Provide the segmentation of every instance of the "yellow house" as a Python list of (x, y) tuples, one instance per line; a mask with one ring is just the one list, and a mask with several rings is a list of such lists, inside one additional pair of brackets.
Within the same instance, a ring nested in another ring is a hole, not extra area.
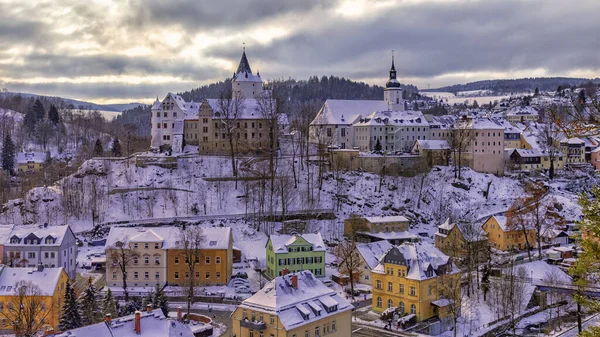
[(414, 315), (417, 321), (422, 321), (438, 315), (439, 309), (438, 305), (440, 298), (437, 287), (443, 277), (460, 278), (460, 273), (450, 257), (446, 255), (429, 243), (407, 243), (391, 248), (372, 272), (372, 310), (378, 313), (393, 307), (398, 308), (401, 314)]
[[(35, 317), (35, 322), (33, 326), (38, 326), (42, 330), (49, 326), (57, 330), (59, 322), (66, 283), (69, 277), (63, 268), (45, 268), (41, 266), (35, 269), (29, 268), (19, 268), (3, 267), (0, 271), (0, 332), (12, 332), (15, 327), (15, 323), (20, 320), (24, 324), (32, 323), (27, 314), (17, 315), (13, 309), (21, 306), (30, 309)], [(19, 294), (26, 294), (20, 297)]]
[[(546, 170), (550, 168), (550, 155), (547, 151), (534, 148), (529, 148), (527, 149), (515, 149), (510, 153), (508, 164), (512, 169), (535, 171)], [(554, 158), (554, 169), (556, 170), (563, 169), (567, 158), (559, 151), (555, 151), (553, 154)]]
[(303, 271), (293, 274), (287, 274), (277, 277), (265, 285), (262, 289), (239, 305), (231, 315), (232, 319), (232, 336), (241, 337), (268, 337), (272, 336), (287, 337), (315, 337), (319, 336), (342, 337), (351, 336), (351, 315), (353, 307), (350, 303), (320, 281), (309, 271)]
[(442, 225), (438, 226), (438, 230), (435, 234), (435, 247), (445, 254), (454, 258), (463, 259), (467, 257), (469, 253), (479, 262), (483, 262), (489, 260), (489, 244), (485, 233), (480, 226), (472, 223), (451, 223), (448, 218)]
[[(123, 263), (118, 258), (121, 254), (118, 245), (123, 244), (126, 250), (136, 256), (127, 261), (127, 286), (145, 288), (149, 291), (153, 290), (156, 284), (162, 285), (184, 286), (186, 279), (190, 279), (188, 266), (181, 248), (183, 246), (180, 242), (181, 231), (180, 227), (156, 227), (150, 228), (112, 227), (106, 242), (106, 254), (107, 258), (106, 271), (106, 281), (108, 287), (122, 287), (124, 282), (119, 263)], [(201, 259), (195, 269), (195, 280), (204, 285), (222, 285), (227, 283), (232, 274), (233, 252), (233, 239), (230, 227), (211, 227), (202, 229), (203, 240), (202, 244)]]
[(372, 284), (372, 270), (376, 268), (379, 263), (379, 260), (386, 254), (388, 250), (392, 248), (392, 244), (385, 240), (368, 243), (362, 243), (356, 244), (356, 248), (358, 251), (360, 257), (359, 268), (361, 272), (359, 278), (359, 283), (370, 285)]
[[(204, 240), (200, 254), (200, 258), (195, 269), (195, 280), (198, 285), (226, 285), (232, 273), (233, 251), (233, 239), (230, 227), (216, 227), (214, 228), (205, 228), (203, 231)], [(184, 285), (186, 281), (190, 279), (188, 263), (185, 258), (185, 254), (182, 249), (174, 248), (167, 250), (167, 281), (169, 285), (177, 286)]]
[[(505, 216), (493, 215), (488, 218), (482, 225), (483, 230), (487, 233), (488, 239), (491, 247), (505, 251), (515, 249), (526, 249), (527, 245), (525, 236), (522, 230), (518, 228), (512, 229), (507, 227), (507, 219)], [(535, 229), (526, 229), (528, 243), (532, 247), (536, 247), (536, 234)]]
[(16, 159), (17, 169), (18, 174), (29, 173), (34, 173), (42, 171), (44, 167), (44, 163), (46, 159), (46, 154), (43, 152), (19, 152)]

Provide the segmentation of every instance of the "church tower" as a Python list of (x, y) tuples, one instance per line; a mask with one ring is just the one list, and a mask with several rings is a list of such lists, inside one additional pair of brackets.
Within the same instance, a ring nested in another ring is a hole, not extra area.
[(252, 72), (245, 51), (245, 47), (244, 47), (242, 56), (236, 72), (234, 73), (232, 81), (232, 92), (237, 97), (242, 97), (245, 99), (251, 99), (259, 96), (263, 91), (263, 83), (259, 73), (255, 75)]
[(394, 63), (394, 57), (392, 54), (392, 63), (390, 71), (389, 79), (386, 84), (386, 88), (384, 90), (384, 99), (388, 105), (388, 110), (393, 111), (404, 111), (404, 101), (402, 97), (403, 91), (401, 87), (399, 82), (396, 77), (396, 71)]

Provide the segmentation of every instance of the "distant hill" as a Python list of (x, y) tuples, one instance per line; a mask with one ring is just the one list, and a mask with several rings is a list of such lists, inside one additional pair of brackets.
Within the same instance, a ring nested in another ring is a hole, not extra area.
[(595, 83), (600, 83), (600, 78), (591, 79), (581, 78), (552, 77), (546, 78), (531, 78), (513, 79), (491, 80), (486, 80), (462, 84), (458, 84), (434, 89), (422, 90), (425, 91), (439, 92), (438, 91), (455, 93), (464, 91), (485, 90), (489, 90), (495, 93), (505, 93), (534, 91), (536, 87), (541, 91), (552, 91), (556, 90), (558, 86), (567, 87), (578, 86), (584, 83), (591, 81)]
[[(119, 112), (123, 111), (116, 108), (112, 106), (119, 106), (122, 104), (108, 105), (103, 105), (90, 102), (61, 97), (49, 96), (34, 94), (30, 93), (10, 92), (0, 92), (0, 97), (13, 96), (20, 96), (26, 98), (35, 97), (39, 97), (46, 98), (52, 100), (61, 100), (67, 105), (71, 105), (78, 110), (80, 108), (86, 110), (97, 110)], [(138, 103), (130, 103), (134, 106), (140, 105)]]
[(117, 111), (123, 112), (124, 111), (135, 108), (141, 105), (143, 106), (144, 105), (143, 103), (135, 102), (134, 103), (116, 104), (108, 104), (103, 106), (109, 107)]

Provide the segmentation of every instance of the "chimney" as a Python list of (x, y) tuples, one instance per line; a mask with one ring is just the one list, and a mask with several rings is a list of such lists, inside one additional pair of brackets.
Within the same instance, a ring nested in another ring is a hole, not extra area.
[(289, 273), (289, 269), (286, 268), (282, 270), (282, 276), (284, 276), (288, 274)]
[(292, 287), (296, 289), (298, 288), (298, 278), (297, 274), (293, 274), (295, 275), (292, 275), (291, 279)]
[(51, 327), (47, 327), (45, 331), (43, 336), (47, 337), (54, 336), (54, 329)]
[(105, 315), (105, 321), (106, 323), (110, 323), (112, 319), (112, 315), (109, 313)]
[(153, 309), (151, 304), (147, 304), (146, 309), (147, 312), (151, 312), (152, 310)]
[(180, 305), (177, 309), (177, 320), (181, 322), (182, 320), (182, 308)]
[(140, 311), (136, 311), (134, 315), (135, 319), (135, 331), (137, 335), (141, 334), (141, 319), (140, 315), (141, 315)]

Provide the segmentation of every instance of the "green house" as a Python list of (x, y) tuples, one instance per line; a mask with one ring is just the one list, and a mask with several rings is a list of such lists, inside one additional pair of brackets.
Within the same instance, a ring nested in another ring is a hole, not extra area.
[(281, 275), (286, 268), (289, 272), (295, 272), (305, 270), (309, 270), (317, 277), (325, 277), (325, 246), (321, 234), (315, 234), (289, 235), (271, 235), (266, 245), (266, 273), (273, 278)]

